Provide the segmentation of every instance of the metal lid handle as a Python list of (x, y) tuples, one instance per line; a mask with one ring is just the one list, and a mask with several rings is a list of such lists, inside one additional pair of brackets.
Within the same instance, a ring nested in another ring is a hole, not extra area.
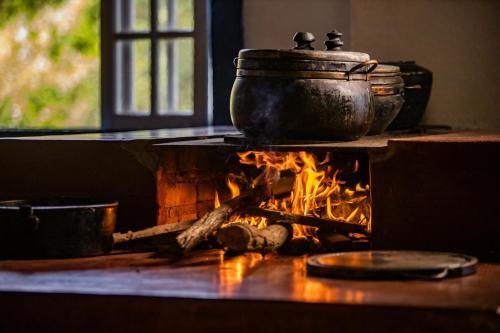
[(330, 32), (326, 34), (326, 35), (328, 39), (324, 42), (327, 51), (340, 51), (342, 46), (344, 45), (343, 41), (339, 38), (344, 34), (335, 29)]
[(23, 222), (29, 230), (34, 231), (38, 230), (39, 224), (40, 222), (38, 217), (34, 214), (33, 209), (30, 205), (26, 204), (19, 206), (19, 213)]
[(312, 33), (308, 32), (298, 32), (294, 34), (293, 40), (296, 44), (293, 49), (298, 50), (312, 50), (314, 49), (311, 44), (315, 41), (315, 37)]
[(368, 60), (361, 63), (353, 67), (348, 71), (346, 72), (347, 78), (347, 80), (350, 80), (350, 75), (355, 73), (357, 70), (366, 66), (371, 65), (366, 72), (363, 72), (363, 74), (366, 74), (366, 80), (368, 80), (368, 74), (372, 72), (378, 65), (378, 62), (379, 61), (371, 59), (373, 60)]

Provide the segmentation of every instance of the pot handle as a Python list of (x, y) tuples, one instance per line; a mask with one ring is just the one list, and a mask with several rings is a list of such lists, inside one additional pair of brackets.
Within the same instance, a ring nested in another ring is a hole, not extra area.
[(233, 59), (233, 64), (236, 69), (237, 67), (238, 59), (240, 58), (236, 57)]
[(365, 74), (366, 74), (366, 82), (368, 79), (368, 74), (372, 72), (378, 65), (378, 62), (379, 61), (371, 59), (373, 60), (368, 60), (361, 63), (353, 67), (348, 71), (346, 72), (347, 78), (347, 80), (350, 80), (350, 75), (355, 73), (357, 70), (366, 66), (371, 65), (366, 72), (362, 73)]
[(26, 225), (30, 230), (35, 231), (38, 229), (39, 223), (40, 222), (38, 217), (33, 213), (33, 208), (29, 205), (22, 205), (19, 210), (20, 216), (21, 214), (21, 219)]

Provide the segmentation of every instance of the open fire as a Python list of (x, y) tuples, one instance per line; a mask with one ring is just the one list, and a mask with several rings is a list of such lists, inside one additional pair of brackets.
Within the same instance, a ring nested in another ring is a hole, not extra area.
[[(455, 208), (458, 201), (463, 207), (466, 202), (475, 199), (469, 193), (479, 193), (478, 185), (471, 181), (466, 184), (467, 191), (456, 187), (455, 177), (463, 174), (463, 165), (470, 165), (460, 153), (463, 149), (479, 159), (489, 153), (489, 145), (476, 153), (474, 145), (464, 145), (470, 138), (458, 134), (413, 136), (401, 133), (396, 136), (367, 137), (366, 141), (349, 143), (343, 142), (324, 143), (307, 141), (268, 145), (258, 145), (240, 136), (162, 145), (158, 151), (158, 168), (155, 175), (157, 225), (168, 225), (182, 223), (186, 227), (174, 240), (183, 253), (205, 246), (220, 247), (233, 252), (277, 252), (283, 255), (342, 251), (399, 249), (480, 253), (489, 258), (497, 253), (493, 236), (488, 239), (488, 243), (469, 242), (471, 232), (477, 231), (474, 239), (482, 239), (486, 235), (477, 228), (461, 228), (469, 231), (447, 237), (455, 222), (464, 220)], [(214, 208), (214, 194), (220, 199), (220, 207)], [(429, 232), (418, 232), (423, 223)], [(486, 222), (480, 229), (491, 228)], [(447, 211), (447, 217), (438, 214)], [(450, 212), (454, 212), (453, 219), (448, 216)], [(417, 187), (419, 191), (407, 191)], [(416, 178), (407, 175), (421, 175)]]
[[(326, 153), (321, 159), (313, 153), (305, 152), (274, 152), (248, 151), (238, 153), (240, 165), (254, 166), (247, 171), (232, 172), (227, 175), (226, 182), (231, 194), (232, 199), (238, 197), (242, 191), (247, 191), (263, 185), (268, 189), (269, 197), (259, 203), (259, 208), (287, 213), (295, 215), (315, 217), (321, 219), (342, 221), (364, 225), (368, 231), (371, 227), (371, 205), (369, 185), (358, 181), (354, 183), (344, 180), (344, 175), (354, 175), (358, 173), (359, 163), (356, 159), (349, 164), (337, 167), (332, 153)], [(253, 216), (243, 213), (232, 215), (227, 223), (246, 223), (263, 229), (269, 225), (269, 218), (262, 216)], [(305, 225), (293, 224), (293, 238), (309, 238), (317, 239), (316, 234), (317, 228)], [(215, 196), (215, 208), (220, 207), (219, 196), (216, 191)]]

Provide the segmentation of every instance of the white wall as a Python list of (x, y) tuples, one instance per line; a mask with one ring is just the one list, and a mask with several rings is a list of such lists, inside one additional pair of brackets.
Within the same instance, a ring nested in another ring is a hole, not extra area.
[(430, 102), (423, 122), (429, 124), (446, 124), (458, 128), (472, 128), (487, 129), (500, 128), (500, 1), (495, 0), (244, 0), (245, 46), (253, 48), (285, 48), (291, 46), (291, 35), (296, 31), (311, 31), (317, 36), (316, 48), (322, 48), (324, 33), (335, 27), (345, 33), (344, 43), (353, 50), (364, 51), (379, 60), (413, 60), (434, 72), (434, 84)]

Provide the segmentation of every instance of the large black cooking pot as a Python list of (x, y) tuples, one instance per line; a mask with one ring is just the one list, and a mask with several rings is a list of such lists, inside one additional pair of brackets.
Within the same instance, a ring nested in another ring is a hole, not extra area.
[(90, 256), (104, 254), (111, 251), (113, 243), (113, 232), (115, 225), (118, 202), (114, 201), (100, 201), (89, 199), (58, 198), (47, 200), (16, 200), (0, 202), (0, 258), (60, 258)]
[(375, 68), (377, 64), (367, 53), (340, 51), (340, 33), (334, 31), (326, 35), (330, 38), (325, 42), (328, 50), (318, 51), (312, 49), (311, 44), (314, 39), (311, 33), (296, 33), (294, 40), (297, 45), (293, 50), (277, 49), (249, 49), (241, 50), (235, 62), (237, 69), (236, 77), (231, 93), (230, 108), (233, 125), (247, 136), (267, 141), (292, 139), (337, 140), (357, 140), (368, 132), (373, 118), (373, 104), (370, 84), (367, 80), (367, 74)]

